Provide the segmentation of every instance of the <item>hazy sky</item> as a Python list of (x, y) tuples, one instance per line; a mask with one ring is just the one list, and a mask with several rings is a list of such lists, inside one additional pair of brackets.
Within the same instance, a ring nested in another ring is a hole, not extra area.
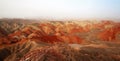
[(0, 17), (15, 18), (103, 18), (101, 19), (106, 18), (120, 19), (120, 0), (0, 0)]

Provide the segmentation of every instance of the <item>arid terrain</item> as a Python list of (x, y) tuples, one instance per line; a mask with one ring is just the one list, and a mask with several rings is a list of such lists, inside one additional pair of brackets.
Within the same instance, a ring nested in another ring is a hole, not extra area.
[(2, 18), (4, 19), (0, 19), (0, 61), (120, 61), (120, 23), (119, 21), (103, 20), (98, 21), (96, 20), (92, 21), (88, 20), (82, 21), (78, 20), (74, 21), (75, 20), (59, 21), (55, 20), (53, 21), (49, 20), (45, 20), (23, 19), (16, 19)]

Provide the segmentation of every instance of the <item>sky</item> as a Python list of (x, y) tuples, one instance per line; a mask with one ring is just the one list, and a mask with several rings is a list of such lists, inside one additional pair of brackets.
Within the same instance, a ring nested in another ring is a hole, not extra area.
[(120, 0), (0, 0), (0, 18), (55, 18), (59, 19), (68, 18), (92, 18), (109, 19), (120, 19)]

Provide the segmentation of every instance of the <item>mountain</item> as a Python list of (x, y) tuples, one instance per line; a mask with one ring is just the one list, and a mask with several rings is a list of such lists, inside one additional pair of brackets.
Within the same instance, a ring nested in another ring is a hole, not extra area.
[[(67, 53), (69, 55), (72, 54), (74, 55), (69, 59), (75, 61), (79, 61), (80, 59), (79, 60), (77, 56), (82, 57), (81, 60), (85, 60), (84, 59), (86, 57), (90, 60), (86, 60), (87, 61), (91, 60), (94, 61), (99, 59), (99, 61), (101, 56), (101, 60), (114, 60), (119, 61), (120, 59), (119, 60), (120, 53), (119, 55), (120, 37), (120, 22), (108, 21), (109, 20), (97, 21), (49, 21), (43, 20), (25, 19), (15, 19), (3, 18), (5, 19), (0, 19), (0, 60), (4, 60), (8, 61), (11, 57), (11, 61), (14, 61), (19, 60), (23, 61), (28, 58), (26, 58), (26, 57), (30, 56), (30, 60), (31, 60), (35, 59), (31, 57), (35, 56), (41, 59), (44, 59), (40, 57), (47, 57), (45, 56), (41, 56), (41, 54), (46, 55), (47, 53), (45, 54), (42, 53), (47, 50), (48, 52), (48, 55), (53, 55), (48, 59), (55, 60), (53, 59), (57, 60), (59, 56), (60, 58), (66, 61), (70, 58), (65, 59)], [(61, 51), (66, 51), (66, 53), (64, 54), (60, 52)], [(97, 58), (98, 59), (93, 59), (89, 57)], [(55, 49), (59, 49), (60, 47), (60, 50), (59, 51), (57, 50)], [(3, 54), (3, 53), (6, 53), (4, 57)], [(100, 51), (105, 51), (105, 53)], [(59, 46), (56, 44), (60, 44)], [(71, 50), (73, 51), (75, 52), (71, 52)], [(36, 53), (34, 54), (32, 55), (32, 53)], [(52, 57), (52, 56), (56, 56), (56, 57)], [(114, 49), (114, 51), (111, 50)], [(35, 55), (38, 54), (38, 56)], [(37, 53), (40, 52), (39, 54)], [(94, 54), (93, 56), (91, 55)], [(63, 48), (62, 46), (63, 44)], [(69, 51), (70, 49), (70, 53)], [(29, 54), (30, 52), (31, 54)], [(77, 45), (74, 45), (75, 44)], [(55, 47), (56, 46), (58, 47)], [(77, 47), (74, 47), (75, 46)], [(35, 50), (36, 49), (38, 50)], [(96, 52), (97, 51), (99, 52)], [(76, 52), (78, 53), (75, 53)], [(95, 52), (97, 53), (94, 53)], [(104, 55), (106, 56), (103, 56)]]

